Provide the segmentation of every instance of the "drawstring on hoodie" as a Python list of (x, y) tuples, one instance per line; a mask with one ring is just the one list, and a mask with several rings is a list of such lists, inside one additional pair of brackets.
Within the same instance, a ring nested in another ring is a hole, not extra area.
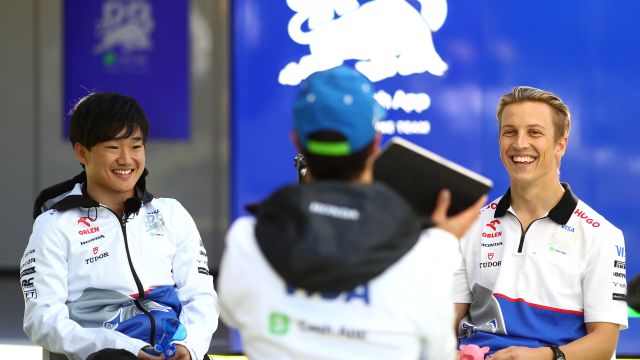
[[(91, 208), (87, 208), (87, 214), (86, 218), (90, 220), (92, 222), (96, 221), (98, 218), (98, 208), (96, 207), (89, 207)], [(95, 213), (95, 217), (92, 217), (91, 214), (91, 210), (93, 209)]]

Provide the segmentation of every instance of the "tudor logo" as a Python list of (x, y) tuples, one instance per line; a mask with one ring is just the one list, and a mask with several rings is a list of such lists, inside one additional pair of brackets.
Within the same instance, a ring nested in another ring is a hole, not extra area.
[(99, 247), (96, 246), (95, 248), (94, 246), (92, 250), (94, 255), (96, 255), (98, 253)]
[(479, 264), (479, 268), (500, 267), (498, 266), (501, 266), (501, 261), (491, 261), (487, 262), (483, 262)]
[(487, 254), (487, 256), (488, 260), (493, 260), (494, 256), (495, 253), (491, 252)]
[(84, 260), (86, 264), (93, 263), (104, 258), (109, 257), (109, 253), (107, 252), (105, 252), (101, 254), (93, 257), (88, 258)]
[(496, 231), (497, 230), (495, 226), (495, 225), (500, 224), (500, 221), (497, 219), (495, 219), (493, 220), (487, 224), (485, 225), (490, 228), (494, 231)]

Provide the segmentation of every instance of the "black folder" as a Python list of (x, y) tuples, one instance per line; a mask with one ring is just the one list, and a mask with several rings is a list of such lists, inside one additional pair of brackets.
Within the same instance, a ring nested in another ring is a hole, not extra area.
[(374, 179), (387, 184), (405, 198), (415, 209), (421, 215), (430, 216), (434, 208), (439, 192), (445, 188), (449, 189), (452, 195), (448, 214), (453, 215), (467, 208), (483, 195), (489, 192), (493, 185), (491, 180), (477, 173), (438, 155), (400, 137), (393, 137), (385, 145), (377, 155), (374, 161)]

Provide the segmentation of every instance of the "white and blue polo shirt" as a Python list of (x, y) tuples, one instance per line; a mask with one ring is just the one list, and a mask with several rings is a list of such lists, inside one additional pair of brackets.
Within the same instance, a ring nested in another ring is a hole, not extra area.
[(620, 324), (621, 330), (627, 327), (625, 244), (622, 232), (574, 195), (568, 185), (563, 183), (565, 192), (559, 203), (544, 216), (533, 221), (525, 230), (512, 208), (510, 191), (483, 208), (479, 219), (460, 242), (463, 264), (456, 274), (454, 286), (454, 302), (470, 304), (468, 316), (461, 321), (458, 328), (461, 343), (491, 347), (490, 353), (511, 346), (540, 347), (552, 344), (563, 345), (586, 335), (585, 322), (604, 322)]

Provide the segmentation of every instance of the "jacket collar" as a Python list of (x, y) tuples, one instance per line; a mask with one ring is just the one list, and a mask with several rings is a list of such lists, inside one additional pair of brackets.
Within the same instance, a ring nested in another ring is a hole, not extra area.
[[(558, 224), (565, 225), (569, 220), (578, 203), (578, 199), (571, 190), (569, 184), (565, 183), (561, 183), (565, 191), (559, 202), (549, 211), (548, 216), (549, 218)], [(510, 187), (498, 202), (494, 216), (497, 218), (502, 217), (506, 214), (511, 205), (511, 194)]]
[[(54, 209), (60, 211), (64, 211), (76, 208), (91, 208), (100, 206), (100, 204), (89, 196), (86, 191), (86, 174), (84, 171), (73, 178), (45, 189), (39, 195), (34, 205), (34, 218), (43, 212), (49, 209)], [(153, 199), (153, 195), (146, 191), (146, 177), (148, 173), (147, 169), (144, 169), (143, 173), (135, 186), (134, 196), (125, 201), (125, 214), (127, 215), (138, 212), (141, 206), (149, 202)], [(64, 196), (61, 200), (57, 201), (52, 205), (48, 207), (46, 205), (48, 201), (60, 196)]]

